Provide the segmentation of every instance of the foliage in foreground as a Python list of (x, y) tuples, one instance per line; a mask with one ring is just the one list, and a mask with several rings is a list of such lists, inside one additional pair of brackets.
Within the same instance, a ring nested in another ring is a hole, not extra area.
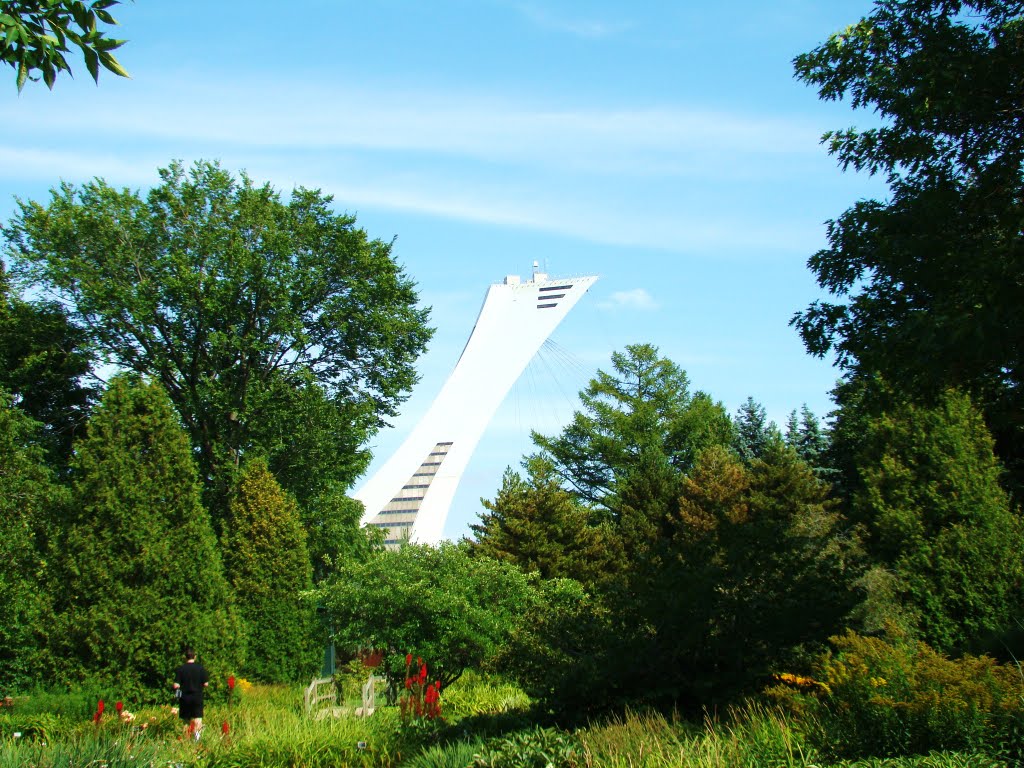
[(76, 699), (66, 707), (61, 697), (40, 696), (38, 704), (65, 714), (48, 714), (32, 707), (32, 700), (20, 699), (14, 711), (0, 711), (0, 768), (29, 765), (39, 768), (77, 768), (101, 762), (109, 767), (178, 764), (192, 768), (236, 768), (253, 764), (273, 768), (301, 765), (310, 768), (525, 768), (724, 768), (731, 766), (818, 768), (833, 764), (845, 768), (1003, 768), (1007, 764), (981, 754), (934, 753), (926, 756), (827, 763), (807, 741), (799, 724), (774, 709), (753, 705), (698, 724), (648, 711), (632, 711), (573, 730), (531, 724), (521, 709), (517, 720), (505, 719), (508, 704), (523, 705), (522, 696), (501, 682), (468, 674), (445, 694), (449, 727), (428, 732), (400, 726), (395, 707), (383, 707), (371, 718), (312, 719), (303, 713), (298, 687), (246, 685), (244, 695), (231, 706), (215, 696), (207, 707), (207, 728), (198, 747), (180, 739), (180, 723), (167, 707), (137, 711), (129, 723), (108, 714), (95, 726)]
[(920, 642), (901, 641), (891, 642), (850, 633), (832, 640), (836, 651), (824, 664), (821, 679), (828, 692), (822, 696), (816, 724), (817, 740), (823, 752), (837, 758), (887, 757), (941, 751), (987, 751), (1018, 761), (1024, 760), (1024, 677), (1017, 665), (1001, 665), (989, 657), (966, 656), (953, 661)]
[(404, 679), (405, 656), (409, 653), (427, 660), (431, 679), (438, 679), (445, 690), (468, 668), (476, 667), (492, 656), (513, 625), (526, 614), (536, 594), (530, 578), (513, 566), (482, 557), (472, 558), (465, 547), (444, 543), (437, 547), (409, 544), (396, 550), (376, 552), (365, 561), (349, 561), (339, 568), (336, 580), (317, 591), (317, 598), (333, 628), (336, 643), (351, 650), (374, 649), (385, 650), (385, 673), (396, 683)]

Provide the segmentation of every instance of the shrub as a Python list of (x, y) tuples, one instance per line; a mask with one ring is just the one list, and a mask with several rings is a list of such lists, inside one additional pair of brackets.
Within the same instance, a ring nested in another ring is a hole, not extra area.
[(923, 754), (933, 751), (998, 752), (1011, 756), (1021, 756), (1024, 742), (1014, 724), (1024, 715), (1024, 683), (1017, 668), (1001, 665), (991, 658), (967, 656), (953, 661), (920, 642), (903, 641), (892, 643), (851, 633), (832, 639), (837, 652), (823, 664), (822, 681), (829, 690), (823, 695), (817, 737), (823, 751), (842, 758)]
[(472, 768), (571, 768), (581, 762), (582, 750), (579, 741), (573, 734), (559, 729), (535, 727), (531, 730), (517, 733), (489, 742), (482, 752), (474, 756)]

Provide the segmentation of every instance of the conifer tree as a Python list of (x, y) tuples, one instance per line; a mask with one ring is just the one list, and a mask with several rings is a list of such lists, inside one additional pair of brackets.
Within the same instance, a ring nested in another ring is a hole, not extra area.
[(875, 564), (895, 576), (895, 582), (886, 584), (902, 600), (922, 639), (943, 652), (963, 651), (1012, 626), (1024, 598), (1024, 529), (999, 482), (1001, 467), (993, 452), (993, 442), (980, 413), (965, 394), (949, 390), (931, 407), (903, 403), (869, 420), (859, 458), (862, 486), (855, 495), (852, 513), (868, 527), (868, 552)]
[(750, 397), (738, 408), (734, 421), (733, 448), (742, 460), (748, 463), (763, 456), (770, 444), (781, 436), (775, 422), (769, 421), (765, 407)]
[(86, 678), (117, 687), (126, 694), (147, 689), (154, 698), (165, 688), (185, 646), (193, 646), (211, 673), (234, 669), (240, 657), (240, 636), (209, 518), (200, 501), (200, 488), (188, 441), (169, 400), (159, 385), (130, 374), (114, 377), (88, 424), (87, 437), (77, 445), (73, 463), (75, 511), (69, 522), (64, 548), (63, 576), (65, 587), (59, 604), (53, 641), (67, 681)]
[(616, 558), (617, 543), (608, 522), (600, 520), (569, 491), (563, 488), (549, 460), (535, 455), (524, 462), (527, 475), (525, 479), (511, 469), (506, 470), (501, 487), (493, 501), (481, 500), (485, 510), (479, 514), (479, 523), (470, 526), (477, 539), (468, 544), (473, 553), (516, 565), (526, 572), (537, 571), (543, 579), (570, 578), (591, 585), (610, 575)]
[(307, 679), (315, 674), (325, 635), (318, 627), (312, 604), (304, 600), (303, 593), (312, 589), (312, 573), (306, 539), (295, 500), (282, 489), (270, 472), (265, 459), (254, 459), (246, 463), (230, 499), (228, 516), (222, 541), (226, 573), (236, 596), (240, 613), (248, 631), (248, 660), (243, 670), (248, 677), (270, 683)]
[(0, 571), (0, 680), (5, 688), (19, 688), (38, 681), (45, 663), (36, 633), (46, 612), (49, 598), (46, 586), (46, 544), (50, 518), (56, 510), (66, 506), (66, 492), (54, 483), (50, 470), (45, 466), (38, 425), (10, 403), (10, 396), (0, 390), (0, 562), (4, 563)]

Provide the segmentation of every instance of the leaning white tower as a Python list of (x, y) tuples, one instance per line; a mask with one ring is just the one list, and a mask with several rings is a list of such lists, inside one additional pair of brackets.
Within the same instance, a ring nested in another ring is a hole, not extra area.
[(490, 285), (470, 337), (456, 365), (435, 400), (411, 434), (383, 466), (354, 494), (366, 507), (362, 523), (386, 529), (386, 541), (393, 545), (407, 536), (411, 541), (434, 544), (441, 539), (448, 512), (461, 477), (484, 431), (503, 399), (546, 339), (595, 281), (597, 276), (551, 279), (535, 263), (531, 279), (523, 282), (518, 275), (507, 276), (502, 283)]

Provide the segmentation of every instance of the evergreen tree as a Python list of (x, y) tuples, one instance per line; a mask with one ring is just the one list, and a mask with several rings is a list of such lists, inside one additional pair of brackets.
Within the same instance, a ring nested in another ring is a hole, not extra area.
[(733, 447), (736, 452), (743, 461), (748, 463), (763, 456), (772, 442), (781, 438), (778, 428), (774, 422), (768, 420), (765, 408), (749, 396), (744, 404), (740, 406), (733, 421), (734, 426)]
[(11, 404), (9, 395), (0, 391), (0, 561), (5, 565), (0, 571), (0, 679), (4, 687), (22, 688), (40, 681), (47, 665), (41, 646), (39, 630), (49, 603), (46, 562), (49, 521), (56, 511), (67, 506), (66, 490), (55, 483), (43, 460), (43, 451), (38, 442), (38, 426)]
[(306, 539), (295, 500), (281, 488), (261, 458), (247, 463), (232, 494), (222, 544), (226, 574), (235, 593), (239, 611), (248, 629), (248, 659), (242, 671), (250, 678), (269, 682), (306, 680), (315, 674), (325, 635), (318, 630), (313, 607), (301, 594), (312, 588), (312, 574)]
[(196, 648), (215, 677), (222, 671), (235, 669), (240, 659), (240, 634), (209, 519), (201, 504), (199, 484), (188, 441), (168, 398), (159, 385), (127, 374), (114, 377), (88, 424), (87, 437), (77, 445), (73, 464), (75, 513), (70, 517), (64, 545), (63, 590), (56, 606), (56, 628), (51, 637), (65, 680), (87, 679), (118, 686), (121, 691), (160, 696), (186, 645)]
[(854, 498), (852, 513), (868, 527), (868, 553), (877, 565), (893, 573), (897, 583), (885, 585), (903, 600), (924, 641), (944, 652), (963, 651), (1010, 626), (1021, 605), (1024, 587), (1024, 532), (1021, 519), (1012, 512), (1008, 497), (1000, 485), (1001, 468), (993, 452), (993, 442), (981, 416), (966, 395), (949, 390), (932, 407), (904, 403), (868, 420), (858, 461), (862, 484)]
[(543, 579), (571, 578), (586, 584), (594, 584), (609, 575), (612, 561), (616, 560), (614, 539), (607, 521), (595, 521), (593, 512), (581, 504), (572, 493), (563, 488), (549, 461), (539, 457), (533, 457), (523, 462), (527, 473), (526, 480), (509, 468), (504, 475), (501, 489), (493, 501), (481, 500), (486, 512), (479, 513), (480, 522), (471, 526), (476, 541), (467, 542), (473, 553), (517, 565), (526, 572), (537, 571)]

